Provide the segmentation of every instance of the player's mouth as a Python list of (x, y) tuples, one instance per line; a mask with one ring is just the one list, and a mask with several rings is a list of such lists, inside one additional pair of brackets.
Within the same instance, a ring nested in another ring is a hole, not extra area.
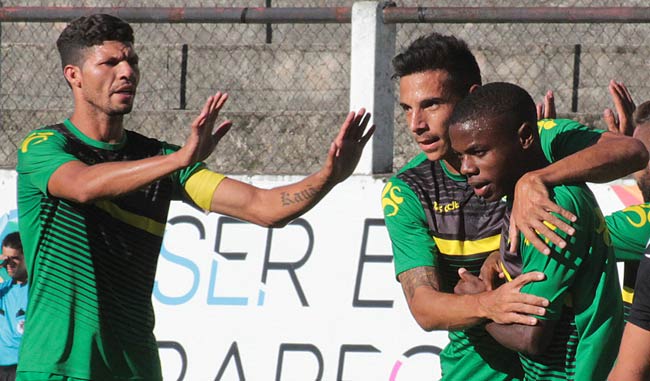
[(491, 193), (490, 183), (486, 182), (470, 182), (470, 186), (474, 189), (474, 193), (478, 196), (484, 198), (489, 198), (489, 197)]
[(113, 94), (126, 99), (132, 99), (135, 95), (135, 87), (131, 86), (126, 86), (128, 87), (123, 87), (119, 88), (114, 91), (113, 90)]
[(439, 149), (442, 144), (442, 141), (439, 137), (435, 136), (425, 139), (417, 140), (417, 142), (422, 151), (427, 152), (432, 152), (438, 149)]

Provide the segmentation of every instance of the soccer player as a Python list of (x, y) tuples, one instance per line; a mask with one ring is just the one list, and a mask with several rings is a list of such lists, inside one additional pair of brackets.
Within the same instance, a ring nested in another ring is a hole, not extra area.
[[(408, 128), (422, 152), (390, 179), (382, 193), (382, 206), (393, 249), (396, 275), (401, 284), (412, 315), (424, 330), (449, 330), (450, 344), (440, 353), (443, 380), (503, 380), (516, 378), (522, 374), (516, 355), (499, 345), (478, 324), (488, 319), (503, 323), (535, 324), (537, 320), (526, 314), (541, 314), (546, 301), (518, 292), (524, 283), (543, 278), (539, 273), (524, 274), (516, 280), (481, 296), (454, 295), (453, 290), (459, 278), (457, 273), (460, 268), (467, 268), (476, 275), (489, 254), (499, 248), (502, 218), (505, 212), (505, 204), (501, 202), (486, 202), (476, 196), (459, 169), (458, 160), (449, 147), (448, 121), (457, 103), (481, 84), (480, 70), (472, 53), (464, 42), (454, 37), (433, 33), (419, 38), (393, 60), (395, 76), (399, 78), (400, 104), (405, 112)], [(550, 153), (557, 162), (545, 168), (526, 174), (518, 184), (517, 190), (524, 189), (523, 195), (516, 200), (526, 219), (517, 220), (526, 238), (542, 250), (549, 250), (533, 231), (538, 230), (558, 246), (565, 241), (542, 224), (545, 219), (570, 234), (573, 228), (549, 212), (563, 213), (562, 209), (549, 200), (546, 186), (556, 182), (585, 180), (596, 181), (613, 180), (643, 166), (648, 156), (641, 144), (632, 139), (613, 134), (590, 130), (577, 123), (566, 123), (552, 132), (554, 140)], [(543, 134), (551, 133), (551, 129), (542, 129)]]
[[(650, 170), (648, 166), (634, 174), (635, 179), (641, 191), (645, 204), (629, 207), (608, 217), (608, 226), (611, 230), (613, 242), (622, 246), (625, 250), (620, 250), (624, 257), (620, 258), (619, 251), (617, 247), (617, 259), (626, 259), (624, 281), (624, 301), (626, 305), (627, 320), (616, 364), (609, 377), (609, 381), (644, 381), (650, 379), (650, 265), (650, 251), (648, 247), (648, 240), (650, 236), (650, 223), (648, 219), (650, 211)], [(650, 102), (645, 102), (636, 109), (634, 116), (634, 129), (633, 136), (639, 139), (650, 149)]]
[(219, 92), (208, 98), (202, 110), (189, 128), (189, 136), (181, 148), (123, 129), (123, 116), (132, 110), (139, 77), (138, 57), (133, 46), (133, 30), (125, 21), (109, 15), (96, 14), (72, 20), (61, 33), (57, 42), (65, 78), (71, 88), (74, 104), (73, 114), (62, 123), (35, 130), (25, 138), (18, 152), (18, 200), (19, 222), (31, 284), (29, 308), (17, 374), (19, 380), (161, 380), (161, 367), (153, 331), (154, 319), (151, 297), (155, 271), (171, 199), (183, 199), (201, 209), (224, 214), (264, 226), (282, 226), (311, 208), (333, 187), (352, 173), (374, 128), (363, 134), (370, 116), (363, 110), (349, 114), (331, 145), (323, 169), (296, 183), (271, 189), (260, 189), (206, 169), (202, 161), (211, 154), (231, 125), (225, 121), (213, 132), (218, 113), (227, 99), (227, 94)]
[[(648, 221), (648, 215), (650, 211), (650, 180), (648, 167), (634, 173), (634, 177), (643, 197), (644, 203), (631, 206), (604, 217), (609, 231), (616, 259), (625, 263), (624, 267), (623, 288), (622, 292), (625, 318), (628, 316), (632, 303), (638, 267), (650, 237), (650, 221)], [(611, 81), (608, 87), (617, 111), (618, 119), (611, 109), (606, 109), (603, 118), (607, 124), (608, 130), (614, 133), (633, 136), (644, 144), (650, 152), (650, 102), (646, 102), (635, 109), (634, 103), (630, 93), (625, 85), (621, 82)], [(487, 275), (488, 269), (482, 269), (482, 274), (490, 277), (503, 276), (500, 266), (492, 264), (491, 269), (494, 273)]]
[[(507, 234), (509, 218), (505, 218), (500, 249), (503, 268), (508, 281), (531, 271), (542, 271), (547, 280), (524, 285), (521, 291), (549, 299), (545, 315), (539, 317), (536, 325), (488, 323), (485, 329), (501, 344), (519, 352), (526, 379), (604, 381), (615, 361), (623, 324), (623, 312), (615, 260), (604, 218), (592, 193), (585, 184), (573, 183), (551, 187), (550, 193), (554, 202), (579, 217), (573, 224), (576, 230), (573, 236), (566, 237), (567, 245), (561, 248), (550, 243), (551, 254), (543, 255), (531, 244), (522, 239), (514, 252), (510, 250)], [(541, 148), (554, 142), (545, 134), (539, 135), (536, 120), (535, 104), (526, 91), (516, 85), (505, 83), (491, 83), (476, 90), (457, 105), (450, 121), (449, 133), (453, 150), (457, 152), (461, 161), (461, 171), (467, 178), (475, 193), (487, 201), (497, 201), (506, 195), (511, 208), (516, 182), (526, 173), (547, 167), (551, 158)], [(547, 120), (542, 128), (553, 128), (552, 124), (569, 123), (563, 120)], [(473, 278), (477, 285), (482, 283), (467, 273), (456, 289), (466, 288), (463, 280)]]
[(16, 379), (16, 370), (19, 348), (23, 334), (28, 300), (28, 281), (21, 240), (18, 232), (14, 232), (7, 235), (2, 242), (2, 254), (0, 258), (4, 262), (3, 266), (7, 269), (10, 278), (0, 284), (0, 381), (12, 381)]
[[(613, 213), (605, 218), (609, 229), (617, 261), (625, 261), (623, 281), (623, 297), (626, 319), (629, 314), (634, 295), (634, 286), (636, 281), (639, 264), (650, 238), (650, 222), (648, 218), (650, 211), (650, 171), (647, 166), (633, 174), (635, 181), (641, 192), (644, 204), (634, 205)], [(618, 123), (612, 122), (608, 123), (609, 130), (625, 134), (630, 134), (642, 142), (650, 152), (650, 101), (642, 103), (636, 110), (628, 110), (627, 114), (632, 116), (628, 122), (625, 114)], [(611, 82), (610, 87), (614, 100), (626, 98), (631, 99), (626, 87), (622, 83)]]
[(650, 377), (650, 251), (646, 248), (645, 254), (640, 262), (634, 293), (634, 298), (631, 310), (626, 323), (618, 355), (618, 359), (614, 368), (609, 376), (609, 381), (647, 381)]

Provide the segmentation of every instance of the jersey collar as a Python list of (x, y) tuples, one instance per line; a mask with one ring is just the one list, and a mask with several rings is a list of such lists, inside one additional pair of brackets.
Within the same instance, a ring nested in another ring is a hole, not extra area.
[(81, 132), (69, 119), (64, 120), (64, 124), (69, 131), (78, 138), (86, 144), (100, 149), (109, 150), (113, 151), (121, 149), (126, 143), (127, 139), (127, 135), (128, 134), (124, 133), (120, 142), (116, 143), (109, 143), (103, 142), (96, 140), (90, 138)]

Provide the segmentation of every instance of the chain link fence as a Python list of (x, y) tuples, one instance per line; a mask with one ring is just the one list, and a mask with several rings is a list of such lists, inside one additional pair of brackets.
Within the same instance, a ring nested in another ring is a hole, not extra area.
[[(553, 90), (558, 116), (575, 119), (598, 128), (606, 128), (601, 117), (604, 109), (614, 107), (607, 88), (610, 80), (621, 81), (627, 85), (637, 104), (650, 99), (650, 73), (647, 59), (650, 53), (646, 40), (650, 32), (650, 24), (604, 24), (406, 24), (398, 26), (398, 53), (419, 35), (433, 31), (455, 35), (465, 40), (475, 54), (482, 72), (483, 82), (504, 81), (516, 83), (527, 89), (536, 101), (541, 101), (548, 90)], [(394, 167), (398, 168), (419, 151), (413, 144), (406, 128), (402, 111), (396, 106)]]
[[(231, 94), (221, 118), (233, 120), (234, 126), (209, 159), (209, 167), (228, 174), (305, 174), (317, 170), (323, 162), (328, 148), (348, 110), (350, 74), (350, 24), (133, 24), (142, 75), (134, 111), (125, 119), (127, 128), (177, 144), (182, 144), (190, 124), (207, 97), (220, 89)], [(602, 128), (600, 116), (605, 107), (611, 107), (607, 86), (610, 79), (626, 82), (638, 104), (650, 97), (647, 60), (649, 49), (643, 42), (650, 31), (649, 24), (468, 24), (398, 24), (396, 52), (400, 51), (419, 35), (433, 31), (456, 35), (466, 40), (477, 56), (485, 82), (508, 81), (520, 84), (539, 100), (548, 89), (554, 90), (558, 113)], [(0, 167), (14, 168), (17, 146), (28, 131), (39, 126), (61, 122), (72, 110), (71, 93), (62, 76), (55, 42), (65, 23), (1, 23), (0, 28), (0, 134), (6, 138), (0, 148)], [(353, 1), (306, 0), (302, 1), (187, 1), (182, 5), (197, 7), (242, 7), (351, 6)], [(410, 137), (396, 99), (395, 122), (394, 168), (398, 169), (418, 152)], [(464, 6), (625, 6), (646, 5), (639, 2), (531, 1), (523, 2), (493, 1), (489, 3), (477, 0)], [(131, 1), (17, 1), (1, 1), (0, 6), (134, 6)], [(397, 0), (397, 6), (456, 6), (454, 1), (429, 3)], [(178, 5), (166, 0), (145, 0), (136, 5), (166, 7)]]

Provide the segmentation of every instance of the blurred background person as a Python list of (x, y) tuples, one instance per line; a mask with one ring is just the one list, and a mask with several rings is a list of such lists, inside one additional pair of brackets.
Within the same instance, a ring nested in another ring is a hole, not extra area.
[(20, 235), (16, 232), (7, 235), (2, 242), (2, 253), (0, 257), (3, 261), (3, 266), (6, 270), (10, 278), (0, 283), (0, 381), (15, 381), (19, 347), (22, 339), (28, 299), (28, 289), (27, 274)]

